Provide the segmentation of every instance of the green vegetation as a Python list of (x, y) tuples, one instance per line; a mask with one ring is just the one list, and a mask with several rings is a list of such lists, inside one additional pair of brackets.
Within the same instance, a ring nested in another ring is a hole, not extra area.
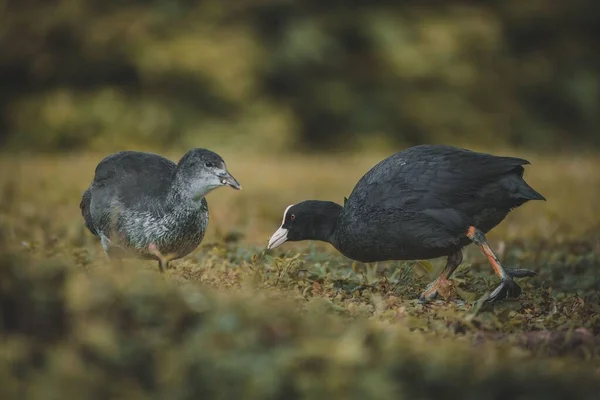
[(549, 202), (529, 204), (515, 211), (488, 238), (507, 266), (536, 269), (540, 276), (519, 281), (523, 288), (521, 299), (483, 308), (477, 300), (498, 283), (485, 259), (473, 245), (466, 250), (465, 261), (442, 294), (446, 298), (425, 307), (417, 303), (418, 294), (442, 266), (444, 260), (368, 264), (352, 263), (322, 243), (289, 243), (272, 252), (263, 252), (268, 236), (277, 228), (285, 205), (310, 197), (342, 202), (360, 175), (381, 158), (380, 154), (340, 157), (258, 157), (215, 148), (227, 160), (229, 168), (245, 187), (242, 193), (220, 188), (208, 197), (211, 219), (208, 235), (200, 247), (161, 277), (154, 262), (131, 260), (121, 269), (108, 263), (99, 245), (84, 227), (77, 204), (101, 155), (13, 157), (4, 156), (1, 163), (0, 190), (0, 341), (0, 399), (13, 398), (150, 398), (171, 399), (206, 398), (481, 399), (596, 399), (600, 389), (600, 229), (595, 218), (600, 197), (600, 161), (595, 157), (528, 157), (534, 165), (526, 170), (527, 181), (547, 197)]
[[(600, 63), (597, 0), (561, 2), (504, 0), (412, 2), (365, 1), (187, 0), (110, 1), (78, 0), (0, 0), (0, 382), (0, 399), (196, 399), (200, 398), (313, 399), (599, 399), (600, 381), (600, 158), (594, 153), (600, 144)], [(323, 243), (288, 243), (272, 252), (263, 251), (269, 237), (279, 225), (284, 207), (309, 198), (344, 203), (358, 179), (383, 157), (408, 145), (428, 142), (454, 145), (529, 159), (525, 179), (548, 199), (515, 209), (487, 238), (506, 266), (533, 269), (540, 275), (521, 281), (522, 297), (490, 307), (478, 301), (499, 283), (476, 246), (469, 247), (449, 286), (440, 289), (441, 299), (424, 307), (416, 301), (420, 293), (443, 266), (444, 260), (354, 264)], [(161, 277), (155, 263), (129, 259), (121, 269), (109, 263), (96, 239), (85, 228), (77, 206), (98, 162), (110, 151), (129, 149), (156, 151), (175, 160), (191, 147), (206, 147), (222, 155), (244, 191), (221, 189), (209, 194), (210, 227), (202, 245)]]
[(565, 2), (498, 0), (483, 2), (456, 1), (416, 2), (306, 0), (302, 1), (247, 0), (226, 5), (220, 0), (164, 0), (101, 2), (93, 0), (69, 0), (52, 3), (44, 0), (4, 1), (0, 1), (3, 16), (0, 33), (0, 143), (21, 150), (112, 149), (152, 142), (155, 147), (172, 148), (191, 147), (200, 141), (207, 147), (233, 142), (236, 147), (261, 151), (268, 142), (270, 149), (294, 148), (315, 150), (429, 142), (512, 145), (530, 149), (599, 146), (600, 96), (598, 5), (596, 0), (576, 0)]

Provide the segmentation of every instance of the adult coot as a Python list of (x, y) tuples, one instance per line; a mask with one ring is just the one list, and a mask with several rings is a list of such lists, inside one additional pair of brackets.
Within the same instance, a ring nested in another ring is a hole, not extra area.
[(185, 256), (196, 248), (203, 239), (209, 219), (208, 205), (205, 196), (211, 191), (222, 186), (229, 186), (235, 189), (241, 189), (239, 182), (229, 173), (223, 160), (219, 155), (209, 150), (197, 148), (187, 152), (177, 164), (159, 155), (144, 152), (124, 151), (107, 156), (96, 166), (94, 180), (85, 192), (79, 205), (87, 227), (93, 234), (99, 237), (102, 245), (109, 258), (120, 260), (126, 257), (136, 256), (146, 259), (157, 259), (160, 272), (167, 268), (170, 261)]
[(395, 154), (377, 164), (361, 178), (343, 206), (333, 202), (309, 200), (287, 207), (284, 212), (282, 224), (270, 239), (267, 248), (272, 249), (287, 241), (316, 240), (328, 242), (348, 258), (364, 262), (425, 259), (447, 256), (447, 264), (437, 279), (429, 285), (419, 298), (423, 303), (436, 297), (439, 284), (448, 279), (462, 261), (462, 248), (472, 242), (479, 246), (500, 278), (502, 283), (485, 300), (491, 302), (520, 295), (521, 289), (512, 278), (537, 275), (531, 270), (504, 268), (486, 241), (485, 234), (501, 222), (511, 210), (531, 200), (546, 200), (543, 196), (530, 187), (523, 179), (524, 165), (529, 164), (527, 160), (511, 157), (501, 157), (443, 145), (418, 145)]

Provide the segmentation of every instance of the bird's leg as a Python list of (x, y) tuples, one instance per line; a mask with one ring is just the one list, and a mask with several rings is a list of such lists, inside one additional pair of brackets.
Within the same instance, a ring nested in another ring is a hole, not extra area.
[(165, 271), (169, 269), (171, 260), (169, 257), (163, 255), (162, 259), (159, 259), (159, 267), (161, 270), (162, 272), (163, 270)]
[(463, 259), (462, 251), (459, 250), (448, 257), (446, 265), (436, 279), (432, 282), (431, 282), (420, 296), (419, 301), (422, 303), (426, 303), (436, 298), (438, 293), (438, 289), (440, 285), (448, 281), (448, 280), (457, 267), (460, 265)]
[(471, 225), (467, 232), (467, 237), (473, 241), (481, 250), (492, 266), (496, 274), (500, 277), (501, 281), (500, 285), (487, 297), (486, 302), (493, 303), (504, 299), (507, 297), (511, 297), (515, 298), (519, 296), (521, 292), (521, 288), (513, 279), (513, 277), (529, 277), (537, 275), (534, 271), (523, 269), (505, 269), (500, 262), (498, 258), (490, 247), (482, 231)]
[(158, 249), (158, 248), (155, 243), (151, 243), (148, 247), (148, 249), (149, 253), (153, 255), (157, 258), (158, 262), (158, 266), (161, 274), (167, 269), (168, 269), (169, 260), (165, 257), (162, 254)]
[(169, 268), (167, 266), (166, 264), (168, 263), (163, 263), (163, 261), (159, 259), (158, 262), (159, 269), (161, 274), (164, 273), (165, 270)]
[(104, 252), (106, 258), (111, 266), (120, 270), (123, 269), (123, 260), (121, 256), (122, 255), (116, 254), (116, 253), (112, 248), (104, 245), (104, 243), (103, 242)]

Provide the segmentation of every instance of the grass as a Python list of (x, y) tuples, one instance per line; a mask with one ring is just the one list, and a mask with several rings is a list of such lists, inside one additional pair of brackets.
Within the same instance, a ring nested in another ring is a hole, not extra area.
[(244, 190), (219, 189), (208, 196), (211, 222), (203, 244), (161, 277), (155, 262), (130, 260), (121, 271), (108, 263), (98, 242), (84, 227), (78, 206), (82, 191), (87, 187), (101, 154), (31, 157), (3, 155), (0, 164), (0, 240), (3, 250), (0, 284), (0, 373), (2, 398), (191, 398), (201, 393), (216, 398), (456, 398), (594, 398), (600, 388), (600, 234), (596, 206), (600, 199), (600, 159), (594, 156), (544, 155), (521, 154), (533, 163), (525, 172), (526, 180), (549, 199), (545, 202), (532, 202), (515, 211), (488, 236), (506, 266), (535, 269), (540, 276), (521, 280), (522, 297), (491, 307), (483, 307), (478, 300), (498, 284), (489, 264), (474, 246), (467, 247), (464, 260), (440, 300), (424, 307), (417, 302), (418, 295), (443, 265), (444, 260), (381, 263), (369, 265), (350, 262), (325, 243), (288, 243), (273, 251), (263, 252), (269, 236), (278, 226), (285, 206), (308, 198), (343, 202), (360, 176), (385, 155), (337, 156), (249, 156), (219, 151)]

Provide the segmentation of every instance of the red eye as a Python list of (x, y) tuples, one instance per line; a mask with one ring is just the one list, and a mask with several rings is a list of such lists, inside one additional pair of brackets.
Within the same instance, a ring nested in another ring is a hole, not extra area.
[(295, 215), (293, 214), (291, 214), (290, 218), (292, 221), (295, 220)]

